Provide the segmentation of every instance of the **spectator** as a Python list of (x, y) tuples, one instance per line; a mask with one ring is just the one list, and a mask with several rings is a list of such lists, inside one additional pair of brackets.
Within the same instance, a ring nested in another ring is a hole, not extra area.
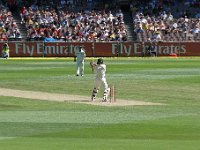
[(148, 47), (147, 48), (147, 55), (153, 57), (157, 56), (157, 50), (156, 52), (155, 42), (154, 44), (151, 42), (150, 42)]
[(157, 31), (153, 34), (152, 41), (154, 42), (158, 42), (162, 41), (161, 34), (159, 31)]

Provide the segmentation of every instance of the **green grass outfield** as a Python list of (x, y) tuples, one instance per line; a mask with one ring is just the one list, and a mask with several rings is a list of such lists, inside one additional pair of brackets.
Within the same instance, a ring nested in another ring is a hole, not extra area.
[[(104, 60), (107, 65), (107, 80), (109, 84), (115, 84), (117, 91), (117, 98), (122, 99), (162, 103), (167, 104), (160, 106), (134, 106), (112, 107), (96, 106), (83, 104), (79, 104), (60, 102), (52, 102), (11, 97), (0, 96), (0, 150), (200, 150), (200, 143), (200, 57), (192, 58), (107, 58)], [(7, 60), (0, 58), (0, 87), (5, 88), (56, 93), (90, 96), (94, 81), (94, 77), (89, 66), (90, 57), (87, 59), (85, 65), (85, 77), (75, 77), (75, 64), (72, 59), (58, 58), (50, 59), (38, 58), (40, 59), (33, 58), (29, 59), (25, 58), (12, 58)], [(99, 98), (103, 92), (100, 90)]]

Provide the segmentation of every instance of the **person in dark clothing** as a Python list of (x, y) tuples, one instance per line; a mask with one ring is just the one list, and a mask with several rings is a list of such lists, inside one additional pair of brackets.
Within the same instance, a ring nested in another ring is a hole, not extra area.
[(156, 52), (155, 42), (154, 45), (151, 41), (150, 44), (147, 48), (147, 52), (148, 56), (155, 57), (157, 56), (157, 50)]

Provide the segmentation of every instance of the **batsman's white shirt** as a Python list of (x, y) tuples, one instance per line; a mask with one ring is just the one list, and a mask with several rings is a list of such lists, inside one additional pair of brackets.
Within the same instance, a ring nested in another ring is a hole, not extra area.
[(105, 78), (106, 69), (106, 65), (105, 64), (101, 64), (96, 66), (95, 65), (94, 70), (96, 74), (96, 79), (100, 79), (100, 80), (104, 78)]

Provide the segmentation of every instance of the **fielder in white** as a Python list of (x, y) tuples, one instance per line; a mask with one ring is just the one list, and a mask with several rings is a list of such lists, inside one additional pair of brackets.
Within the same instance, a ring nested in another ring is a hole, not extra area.
[(80, 48), (76, 53), (75, 51), (76, 60), (75, 58), (76, 64), (76, 76), (83, 76), (84, 74), (84, 64), (85, 60), (84, 60), (86, 56), (85, 52), (83, 48)]
[(91, 100), (94, 101), (95, 101), (96, 97), (100, 87), (101, 87), (102, 84), (104, 89), (103, 100), (101, 101), (106, 102), (108, 100), (108, 96), (110, 91), (110, 87), (109, 89), (106, 79), (106, 74), (105, 76), (106, 70), (106, 66), (103, 62), (103, 59), (99, 58), (97, 61), (97, 63), (90, 62), (90, 64), (92, 68), (92, 69), (96, 74), (95, 82), (94, 87), (92, 94)]

